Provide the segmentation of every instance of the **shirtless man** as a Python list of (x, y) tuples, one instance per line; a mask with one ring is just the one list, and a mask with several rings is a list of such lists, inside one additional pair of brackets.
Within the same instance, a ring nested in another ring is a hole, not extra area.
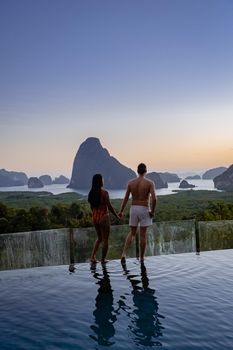
[(148, 226), (152, 225), (152, 218), (153, 218), (156, 205), (156, 197), (154, 185), (153, 181), (145, 178), (147, 170), (146, 165), (142, 163), (140, 163), (137, 168), (138, 176), (136, 179), (129, 181), (123, 202), (118, 216), (122, 217), (124, 210), (129, 198), (130, 194), (132, 195), (132, 201), (130, 211), (130, 220), (129, 218), (130, 231), (126, 239), (124, 247), (121, 258), (121, 262), (125, 263), (128, 250), (136, 234), (138, 223), (140, 226), (140, 259), (143, 263), (146, 244), (146, 232)]

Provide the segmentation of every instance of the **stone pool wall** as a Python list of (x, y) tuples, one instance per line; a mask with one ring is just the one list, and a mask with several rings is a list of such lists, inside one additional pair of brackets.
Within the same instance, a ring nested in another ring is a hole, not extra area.
[[(94, 228), (90, 227), (91, 228), (59, 229), (7, 234), (0, 234), (0, 270), (46, 266), (69, 264), (88, 261), (96, 236)], [(155, 222), (148, 230), (146, 256), (171, 254), (233, 248), (233, 220), (227, 221), (199, 222), (195, 222), (195, 220), (188, 220), (184, 221), (164, 222)], [(124, 242), (129, 230), (128, 225), (111, 226), (108, 257), (110, 259), (119, 259), (123, 248)], [(139, 239), (137, 237), (129, 252), (130, 257), (138, 256), (139, 252)]]

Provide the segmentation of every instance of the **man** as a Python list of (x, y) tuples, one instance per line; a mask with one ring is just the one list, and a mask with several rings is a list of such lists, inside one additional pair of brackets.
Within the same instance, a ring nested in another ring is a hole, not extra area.
[(137, 228), (140, 224), (140, 259), (143, 263), (146, 244), (146, 232), (148, 226), (152, 225), (152, 218), (153, 218), (156, 205), (156, 197), (154, 183), (150, 180), (145, 177), (147, 170), (145, 163), (140, 163), (137, 168), (138, 176), (136, 179), (129, 181), (123, 202), (118, 216), (122, 217), (125, 207), (131, 193), (132, 201), (130, 211), (130, 220), (129, 218), (130, 231), (126, 239), (123, 251), (122, 253), (121, 262), (125, 263), (128, 250), (136, 234)]

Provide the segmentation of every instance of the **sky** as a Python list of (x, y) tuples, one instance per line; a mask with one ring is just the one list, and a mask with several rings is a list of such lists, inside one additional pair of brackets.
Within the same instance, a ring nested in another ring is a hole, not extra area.
[(220, 166), (228, 166), (233, 163), (233, 0), (227, 0), (18, 0), (0, 0), (0, 167), (8, 170), (23, 171), (29, 176), (39, 176), (43, 174), (71, 176), (73, 161), (80, 145), (89, 137), (98, 137), (103, 147), (123, 164), (135, 170), (139, 162), (147, 163), (148, 171), (197, 172)]

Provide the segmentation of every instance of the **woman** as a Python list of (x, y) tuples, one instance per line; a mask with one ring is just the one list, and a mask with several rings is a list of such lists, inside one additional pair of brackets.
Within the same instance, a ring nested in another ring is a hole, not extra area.
[(107, 191), (103, 187), (103, 179), (101, 174), (94, 174), (92, 181), (92, 186), (90, 191), (88, 195), (88, 201), (90, 204), (92, 211), (92, 218), (97, 234), (97, 238), (94, 245), (91, 257), (91, 263), (97, 263), (96, 257), (96, 253), (98, 249), (100, 244), (102, 243), (102, 254), (101, 263), (106, 263), (107, 261), (105, 259), (107, 254), (108, 248), (108, 241), (110, 230), (110, 225), (109, 210), (116, 218), (120, 219), (111, 204), (109, 199), (109, 195)]

